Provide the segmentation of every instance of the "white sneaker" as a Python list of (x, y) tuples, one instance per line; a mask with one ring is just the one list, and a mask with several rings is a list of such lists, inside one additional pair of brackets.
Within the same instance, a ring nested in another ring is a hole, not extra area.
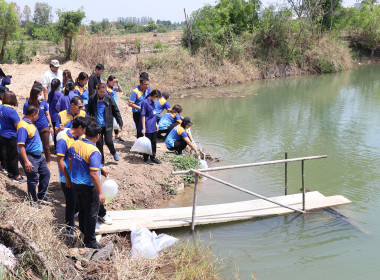
[(95, 229), (95, 233), (99, 233), (100, 231), (100, 226), (98, 222), (97, 221)]
[(110, 216), (107, 214), (103, 217), (100, 217), (99, 215), (99, 220), (106, 224), (110, 225), (112, 224), (112, 220)]

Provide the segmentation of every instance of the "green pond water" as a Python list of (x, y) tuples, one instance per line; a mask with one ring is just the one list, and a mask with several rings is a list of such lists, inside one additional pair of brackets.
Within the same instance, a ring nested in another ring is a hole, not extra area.
[[(169, 99), (171, 105), (181, 104), (184, 109), (183, 116), (191, 116), (194, 125), (192, 131), (196, 141), (201, 143), (202, 147), (220, 160), (215, 166), (284, 159), (284, 151), (289, 151), (289, 158), (318, 155), (328, 155), (328, 159), (321, 159), (305, 162), (305, 185), (307, 189), (319, 191), (326, 196), (340, 194), (351, 200), (352, 204), (336, 207), (339, 211), (352, 219), (350, 223), (338, 216), (319, 210), (306, 215), (292, 215), (263, 219), (195, 227), (200, 239), (211, 245), (216, 254), (224, 259), (223, 276), (229, 279), (237, 270), (241, 279), (252, 279), (252, 272), (259, 280), (270, 279), (380, 279), (380, 66), (362, 66), (356, 70), (338, 74), (289, 78), (228, 87), (196, 90), (206, 95), (221, 92), (229, 92), (231, 97), (236, 95), (240, 98), (203, 98), (187, 97), (179, 99)], [(284, 195), (284, 164), (268, 166), (213, 172), (215, 176), (268, 197)], [(256, 198), (206, 179), (202, 182), (198, 194), (198, 205), (214, 204), (248, 200)], [(289, 193), (298, 193), (301, 185), (301, 162), (289, 163)], [(192, 188), (186, 188), (185, 192), (161, 206), (166, 207), (191, 206), (192, 202)], [(180, 238), (191, 238), (188, 228), (164, 231)]]

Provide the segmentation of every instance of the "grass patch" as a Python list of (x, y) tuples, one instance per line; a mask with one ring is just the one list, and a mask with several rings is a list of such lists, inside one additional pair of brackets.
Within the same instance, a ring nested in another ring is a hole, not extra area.
[[(166, 162), (170, 162), (172, 165), (175, 171), (193, 169), (199, 169), (200, 167), (198, 159), (194, 157), (190, 156), (180, 155), (176, 155), (172, 153), (168, 153), (163, 156), (159, 158)], [(184, 177), (184, 183), (185, 185), (192, 184), (195, 182), (195, 178), (194, 174), (185, 174)]]

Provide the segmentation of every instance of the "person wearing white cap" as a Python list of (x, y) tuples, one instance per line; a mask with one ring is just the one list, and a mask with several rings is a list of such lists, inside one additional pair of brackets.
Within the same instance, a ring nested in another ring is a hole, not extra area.
[(50, 69), (46, 72), (45, 73), (42, 78), (42, 82), (44, 97), (45, 100), (48, 100), (48, 92), (50, 92), (51, 88), (51, 83), (53, 79), (59, 79), (62, 84), (63, 78), (63, 74), (62, 70), (59, 69), (60, 65), (59, 61), (57, 60), (51, 60), (50, 65)]

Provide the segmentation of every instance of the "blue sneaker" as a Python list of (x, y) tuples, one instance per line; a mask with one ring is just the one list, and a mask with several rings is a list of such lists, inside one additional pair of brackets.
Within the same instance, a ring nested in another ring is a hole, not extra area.
[(120, 159), (120, 157), (116, 152), (113, 156), (115, 161), (119, 161)]

